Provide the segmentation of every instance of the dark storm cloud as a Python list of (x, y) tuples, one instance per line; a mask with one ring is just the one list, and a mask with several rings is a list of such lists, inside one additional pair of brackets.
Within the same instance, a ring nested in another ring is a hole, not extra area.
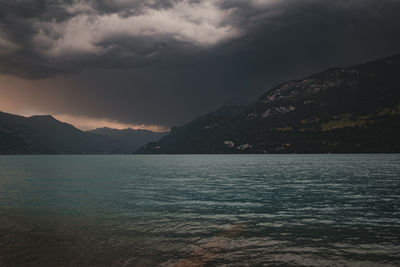
[[(0, 0), (0, 72), (26, 78), (45, 78), (60, 74), (80, 73), (72, 84), (73, 88), (64, 86), (51, 90), (42, 89), (40, 106), (54, 112), (118, 120), (123, 122), (167, 125), (180, 124), (215, 108), (233, 96), (256, 97), (275, 83), (309, 74), (332, 66), (352, 64), (400, 52), (400, 0), (306, 0), (302, 1), (286, 0), (196, 0), (142, 1), (138, 0), (86, 1), (4, 1)], [(54, 86), (49, 78), (48, 86), (43, 81), (43, 87)]]

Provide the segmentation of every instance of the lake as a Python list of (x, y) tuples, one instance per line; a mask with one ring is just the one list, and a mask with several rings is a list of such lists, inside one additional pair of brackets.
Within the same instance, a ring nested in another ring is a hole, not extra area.
[(285, 266), (400, 266), (400, 155), (52, 155), (0, 156), (0, 266), (258, 266), (262, 265)]

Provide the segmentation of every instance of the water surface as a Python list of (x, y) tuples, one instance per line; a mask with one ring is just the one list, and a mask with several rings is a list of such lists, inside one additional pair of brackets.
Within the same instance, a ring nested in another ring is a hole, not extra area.
[(83, 156), (0, 156), (0, 266), (229, 266), (271, 265), (276, 266), (400, 266), (400, 155), (121, 155)]

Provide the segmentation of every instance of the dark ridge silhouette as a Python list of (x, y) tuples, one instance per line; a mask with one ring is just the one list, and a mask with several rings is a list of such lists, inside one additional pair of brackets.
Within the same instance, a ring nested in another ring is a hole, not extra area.
[(148, 142), (157, 140), (164, 134), (143, 130), (132, 130), (128, 129), (123, 131), (112, 129), (106, 131), (99, 129), (87, 132), (82, 131), (69, 124), (57, 120), (53, 117), (49, 115), (26, 117), (0, 112), (0, 154), (83, 154), (120, 153), (133, 153), (139, 146)]

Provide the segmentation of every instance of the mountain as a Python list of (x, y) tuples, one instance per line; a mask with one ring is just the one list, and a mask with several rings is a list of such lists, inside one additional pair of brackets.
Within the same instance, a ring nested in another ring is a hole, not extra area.
[[(83, 154), (87, 153), (91, 154), (110, 153), (132, 153), (140, 144), (134, 142), (134, 137), (128, 138), (115, 138), (106, 133), (100, 134), (101, 130), (89, 132), (82, 131), (69, 124), (61, 122), (49, 115), (26, 117), (0, 112), (0, 154)], [(149, 131), (139, 132), (137, 140), (143, 144), (147, 142), (157, 140), (158, 133), (153, 133)], [(110, 131), (119, 132), (118, 130), (109, 129)], [(129, 130), (124, 130), (123, 132), (129, 132)], [(147, 140), (145, 136), (148, 136)]]
[(300, 80), (294, 80), (279, 85), (266, 92), (256, 102), (246, 106), (226, 106), (180, 127), (173, 127), (170, 133), (157, 142), (150, 143), (138, 149), (135, 153), (383, 153), (400, 152), (400, 54), (364, 64), (343, 68), (333, 68)]
[(137, 149), (143, 145), (149, 142), (158, 140), (167, 134), (166, 132), (153, 132), (148, 130), (138, 129), (139, 130), (127, 129), (119, 130), (106, 127), (99, 128), (87, 132), (102, 135), (110, 137), (113, 141), (119, 144), (120, 150), (119, 148), (120, 153), (133, 153)]

